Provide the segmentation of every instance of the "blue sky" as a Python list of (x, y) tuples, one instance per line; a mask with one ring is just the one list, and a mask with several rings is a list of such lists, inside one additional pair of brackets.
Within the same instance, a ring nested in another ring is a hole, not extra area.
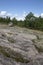
[[(15, 16), (16, 17), (19, 19), (19, 18), (23, 19), (27, 13), (32, 12), (37, 16), (39, 15), (43, 15), (43, 0), (0, 0), (0, 15), (4, 15), (5, 14), (13, 17)], [(8, 14), (6, 14), (6, 13), (7, 13)]]

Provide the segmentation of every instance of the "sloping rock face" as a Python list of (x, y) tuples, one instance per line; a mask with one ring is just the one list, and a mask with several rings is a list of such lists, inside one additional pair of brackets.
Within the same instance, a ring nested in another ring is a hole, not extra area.
[[(43, 46), (40, 44), (39, 46), (39, 41), (38, 41), (40, 37), (40, 40), (43, 39), (43, 33), (36, 32), (26, 29), (24, 29), (16, 27), (10, 27), (8, 28), (9, 27), (0, 29), (0, 65), (43, 65), (43, 52), (41, 50), (43, 50), (42, 48), (40, 51), (40, 53), (38, 48), (40, 48), (40, 45)], [(42, 36), (41, 37), (41, 35), (42, 35)], [(43, 45), (43, 42), (42, 43)]]

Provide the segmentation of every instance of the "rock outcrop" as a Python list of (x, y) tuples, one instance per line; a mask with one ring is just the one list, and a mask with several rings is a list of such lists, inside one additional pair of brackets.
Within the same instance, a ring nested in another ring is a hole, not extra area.
[[(12, 28), (9, 27), (9, 28), (6, 28), (6, 29), (4, 28), (4, 29), (0, 29), (0, 65), (43, 65), (43, 51), (42, 50), (43, 50), (43, 41), (41, 42), (41, 40), (43, 40), (43, 33), (35, 32), (30, 30), (27, 30), (25, 29), (25, 30), (24, 29), (18, 28), (17, 27), (12, 27)], [(40, 35), (42, 35), (41, 37)], [(40, 46), (42, 47), (40, 48)], [(39, 52), (39, 50), (41, 51)], [(36, 35), (37, 34), (37, 35)], [(38, 38), (39, 37), (39, 38)], [(42, 48), (42, 49), (41, 49)], [(41, 50), (40, 49), (41, 49)]]

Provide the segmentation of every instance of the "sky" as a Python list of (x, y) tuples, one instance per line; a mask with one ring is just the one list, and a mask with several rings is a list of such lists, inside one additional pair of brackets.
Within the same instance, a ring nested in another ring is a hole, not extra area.
[(19, 20), (22, 19), (22, 21), (29, 12), (33, 12), (35, 16), (39, 17), (38, 16), (40, 15), (43, 16), (43, 0), (0, 0), (0, 16), (10, 16), (12, 20), (13, 17), (15, 17)]

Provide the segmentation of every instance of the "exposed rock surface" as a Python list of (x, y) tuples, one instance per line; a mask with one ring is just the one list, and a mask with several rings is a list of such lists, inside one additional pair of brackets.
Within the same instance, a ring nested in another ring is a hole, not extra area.
[(14, 26), (13, 25), (13, 23), (11, 22), (7, 25), (10, 27)]
[[(4, 28), (0, 28), (0, 65), (43, 65), (43, 32), (38, 32), (38, 31), (37, 32), (33, 30), (29, 30), (24, 28), (18, 28), (18, 27), (6, 27), (6, 28), (4, 27)], [(40, 47), (42, 47), (40, 48)], [(40, 49), (41, 49), (41, 50)]]

